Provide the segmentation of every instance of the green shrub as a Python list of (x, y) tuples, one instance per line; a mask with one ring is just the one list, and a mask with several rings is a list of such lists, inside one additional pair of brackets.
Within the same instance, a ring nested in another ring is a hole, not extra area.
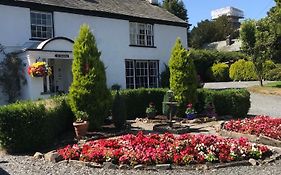
[(223, 63), (215, 63), (211, 68), (210, 72), (211, 72), (212, 81), (213, 80), (218, 82), (225, 81), (229, 81), (230, 77), (229, 79), (229, 66), (227, 64)]
[(242, 59), (241, 59), (237, 61), (230, 66), (229, 75), (232, 80), (237, 81), (242, 81), (257, 80), (258, 78), (255, 69), (255, 67), (252, 61), (246, 61)]
[(126, 104), (127, 113), (128, 119), (134, 119), (138, 117), (145, 117), (146, 115), (146, 111), (147, 105), (151, 102), (155, 103), (155, 107), (158, 112), (162, 111), (162, 101), (165, 93), (168, 90), (159, 88), (152, 89), (146, 88), (141, 88), (139, 89), (130, 89), (122, 90), (121, 89), (120, 94), (123, 98)]
[(127, 117), (126, 106), (125, 102), (122, 96), (121, 97), (118, 90), (113, 101), (112, 110), (112, 115), (114, 124), (116, 128), (120, 129), (124, 127), (126, 122)]
[(11, 153), (21, 153), (25, 152), (36, 151), (39, 149), (46, 148), (52, 144), (64, 132), (72, 130), (73, 115), (69, 107), (66, 102), (65, 97), (59, 97), (51, 100), (35, 102), (21, 102), (0, 107), (0, 146), (6, 150)]
[(170, 87), (172, 91), (173, 91), (175, 96), (175, 100), (178, 102), (178, 106), (177, 115), (181, 117), (185, 115), (186, 105), (190, 103), (195, 104), (197, 100), (196, 92), (197, 86), (197, 75), (194, 64), (189, 52), (182, 46), (180, 39), (177, 39), (174, 47), (173, 47), (169, 63), (170, 73)]
[(265, 78), (266, 80), (275, 81), (280, 81), (281, 79), (281, 66), (279, 63), (276, 67), (276, 68), (273, 69), (268, 71), (267, 73), (266, 71)]
[(208, 72), (214, 63), (219, 62), (233, 62), (240, 59), (247, 59), (249, 58), (245, 55), (241, 53), (237, 52), (221, 52), (210, 50), (196, 50), (192, 49), (188, 52), (190, 52), (190, 57), (193, 59), (195, 67), (197, 72), (200, 76), (204, 82), (212, 81), (212, 77), (209, 76)]
[[(250, 107), (250, 95), (248, 91), (244, 89), (215, 90), (203, 89), (197, 89), (198, 98), (198, 102), (195, 106), (197, 112), (203, 112), (205, 106), (209, 103), (213, 103), (216, 111), (218, 115), (232, 115), (236, 117), (242, 117), (246, 116), (248, 111)], [(129, 119), (134, 119), (137, 117), (145, 117), (146, 115), (145, 111), (147, 106), (150, 102), (154, 102), (157, 112), (162, 111), (162, 104), (164, 96), (168, 90), (166, 89), (157, 88), (153, 89), (147, 89), (141, 88), (143, 89), (132, 89), (124, 90), (120, 91), (120, 95), (123, 97), (126, 104), (127, 113)]]
[(90, 31), (90, 27), (86, 25), (82, 25), (80, 31), (79, 35), (74, 43), (73, 54), (74, 56), (72, 68), (73, 77), (73, 81), (70, 88), (69, 95), (69, 103), (73, 112), (75, 113), (78, 111), (83, 111), (89, 114), (89, 120), (90, 124), (89, 129), (91, 130), (95, 129), (100, 128), (104, 120), (107, 116), (109, 112), (111, 101), (111, 96), (110, 92), (107, 88), (106, 82), (106, 78), (104, 65), (100, 58), (101, 53), (99, 52), (93, 35)]
[(215, 90), (202, 89), (198, 90), (198, 102), (196, 106), (196, 111), (200, 112), (199, 113), (203, 111), (205, 106), (209, 103), (211, 102), (214, 104), (216, 113), (219, 115), (231, 115), (238, 118), (245, 117), (247, 114), (250, 107), (250, 93), (245, 89), (235, 89), (219, 90)]

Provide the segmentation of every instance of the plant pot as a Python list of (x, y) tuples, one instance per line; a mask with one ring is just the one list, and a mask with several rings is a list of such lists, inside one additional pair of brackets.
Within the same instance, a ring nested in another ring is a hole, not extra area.
[(190, 120), (196, 119), (195, 118), (195, 114), (186, 114), (186, 118)]
[(75, 130), (76, 136), (78, 140), (80, 139), (87, 134), (88, 129), (89, 125), (88, 121), (84, 121), (82, 122), (74, 122), (73, 125)]

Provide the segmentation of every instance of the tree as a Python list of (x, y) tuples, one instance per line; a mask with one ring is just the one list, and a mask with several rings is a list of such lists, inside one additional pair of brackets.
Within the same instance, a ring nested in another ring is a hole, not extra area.
[(72, 68), (73, 77), (73, 81), (70, 88), (69, 97), (69, 103), (72, 110), (74, 114), (78, 111), (83, 111), (88, 113), (89, 117), (90, 125), (90, 129), (95, 129), (100, 127), (105, 118), (108, 113), (111, 102), (111, 94), (106, 85), (106, 77), (104, 65), (101, 61), (100, 58), (101, 53), (98, 50), (95, 40), (94, 35), (90, 31), (89, 25), (82, 25), (78, 36), (74, 43), (73, 54), (74, 56)]
[(212, 21), (206, 20), (202, 21), (197, 24), (197, 27), (194, 27), (191, 32), (191, 41), (190, 43), (192, 48), (203, 48), (204, 45), (212, 42), (224, 40), (230, 35), (234, 38), (237, 36), (235, 36), (236, 34), (235, 29), (228, 20), (227, 16), (222, 16)]
[(254, 64), (257, 75), (260, 82), (260, 85), (263, 86), (264, 70), (264, 64), (266, 60), (267, 57), (269, 57), (270, 49), (270, 45), (268, 42), (269, 32), (269, 28), (267, 22), (267, 20), (263, 19), (258, 21), (251, 20), (247, 20), (242, 23), (240, 34), (240, 39), (241, 37), (242, 43), (241, 50), (247, 54), (251, 57)]
[(12, 103), (16, 101), (17, 99), (21, 94), (21, 85), (26, 84), (26, 80), (24, 74), (24, 68), (22, 60), (17, 56), (17, 53), (6, 53), (5, 50), (4, 45), (3, 47), (0, 43), (0, 56), (3, 55), (4, 57), (2, 62), (0, 62), (0, 84), (2, 87), (2, 92), (8, 97), (7, 101), (8, 103)]
[(172, 51), (169, 63), (170, 71), (170, 87), (173, 92), (178, 103), (178, 116), (182, 117), (185, 113), (186, 105), (189, 103), (195, 104), (197, 101), (196, 88), (197, 90), (197, 76), (195, 68), (193, 61), (189, 56), (189, 52), (184, 48), (183, 47), (179, 38), (178, 38), (172, 50)]
[(164, 0), (162, 6), (163, 8), (167, 10), (171, 13), (180, 18), (183, 20), (188, 22), (187, 10), (186, 9), (184, 4), (182, 0)]

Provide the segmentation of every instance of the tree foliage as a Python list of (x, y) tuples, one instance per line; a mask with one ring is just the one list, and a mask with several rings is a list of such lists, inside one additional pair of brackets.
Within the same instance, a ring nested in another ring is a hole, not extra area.
[(73, 54), (74, 56), (72, 68), (73, 77), (73, 81), (70, 88), (69, 97), (69, 103), (73, 112), (82, 111), (89, 113), (90, 129), (99, 128), (104, 120), (104, 119), (108, 113), (111, 102), (111, 94), (106, 85), (106, 78), (105, 69), (104, 65), (100, 59), (101, 54), (98, 50), (95, 40), (94, 35), (90, 32), (90, 28), (86, 25), (82, 25), (80, 31), (79, 35), (76, 39), (73, 47)]
[(169, 11), (169, 12), (182, 19), (185, 21), (188, 21), (187, 10), (185, 7), (185, 6), (182, 0), (164, 0), (162, 6), (165, 9)]
[(179, 116), (183, 116), (184, 114), (186, 105), (189, 103), (195, 104), (197, 100), (196, 90), (197, 88), (197, 76), (195, 68), (193, 61), (189, 56), (189, 52), (184, 48), (183, 47), (179, 38), (178, 38), (172, 50), (172, 51), (169, 63), (170, 71), (170, 87), (173, 92), (174, 92), (175, 98), (179, 104), (178, 110), (178, 114)]
[(217, 19), (212, 21), (208, 20), (206, 20), (202, 21), (197, 24), (197, 27), (194, 27), (191, 32), (191, 47), (196, 48), (203, 48), (204, 45), (213, 42), (218, 41), (225, 40), (227, 36), (232, 35), (233, 38), (235, 38), (235, 29), (228, 20), (227, 16), (222, 16)]
[(3, 47), (0, 43), (0, 58), (2, 54), (4, 56), (3, 61), (0, 62), (0, 84), (2, 88), (2, 92), (8, 97), (7, 101), (8, 103), (12, 103), (16, 101), (17, 99), (21, 94), (21, 85), (26, 84), (26, 80), (24, 75), (24, 66), (22, 60), (18, 57), (16, 53), (6, 53), (5, 50), (4, 45)]

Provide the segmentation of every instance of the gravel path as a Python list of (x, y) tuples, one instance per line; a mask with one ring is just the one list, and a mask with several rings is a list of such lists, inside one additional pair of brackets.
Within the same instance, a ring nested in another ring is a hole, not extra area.
[[(159, 170), (155, 171), (141, 170), (116, 170), (97, 168), (92, 168), (80, 165), (75, 164), (61, 163), (50, 163), (43, 160), (36, 160), (29, 156), (13, 156), (7, 155), (0, 157), (0, 175), (50, 175), (81, 174), (85, 175), (89, 174), (94, 175), (113, 175), (117, 174), (128, 175), (162, 175), (160, 174), (171, 175), (173, 174), (178, 175), (195, 175), (199, 174), (220, 175), (255, 175), (259, 174), (266, 175), (280, 175), (281, 171), (281, 159), (275, 162), (267, 165), (259, 166), (245, 166), (233, 167), (217, 169), (203, 171), (195, 170), (184, 170), (180, 169), (172, 170)], [(8, 162), (2, 162), (6, 160)]]

